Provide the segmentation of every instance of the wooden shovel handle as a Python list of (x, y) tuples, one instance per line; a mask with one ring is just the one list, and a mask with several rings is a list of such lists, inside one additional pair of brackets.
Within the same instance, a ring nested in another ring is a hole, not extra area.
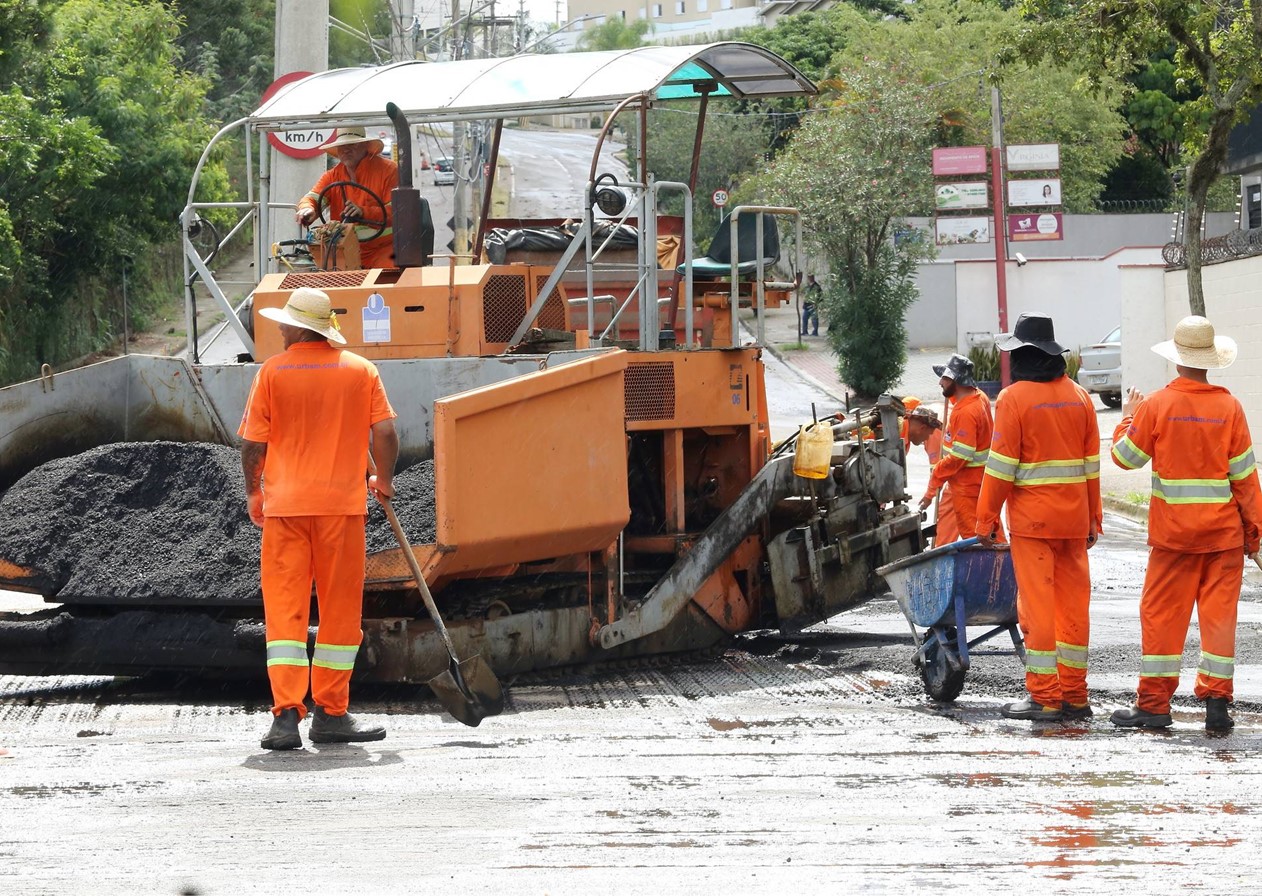
[(390, 500), (376, 493), (376, 498), (381, 505), (412, 572), (428, 612), (435, 624), (453, 661), (459, 662), (449, 633), (439, 613), (431, 593), (427, 585), (419, 564), (394, 511)]

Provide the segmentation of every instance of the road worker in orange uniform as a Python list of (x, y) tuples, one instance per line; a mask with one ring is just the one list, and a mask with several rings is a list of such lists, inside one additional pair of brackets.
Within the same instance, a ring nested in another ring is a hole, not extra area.
[[(355, 230), (360, 242), (361, 265), (366, 269), (394, 267), (392, 193), (400, 182), (396, 163), (379, 155), (385, 147), (382, 140), (366, 137), (363, 128), (343, 128), (333, 141), (324, 146), (326, 153), (338, 159), (339, 163), (324, 173), (308, 193), (299, 201), (295, 218), (300, 225), (307, 225), (317, 218), (317, 203), (324, 192), (325, 220), (356, 222)], [(373, 236), (382, 224), (381, 233)]]
[[(910, 412), (904, 421), (905, 439), (905, 449), (911, 445), (923, 446), (929, 459), (931, 466), (937, 463), (941, 455), (942, 433), (942, 423), (934, 409), (923, 406), (916, 397), (904, 398), (904, 405)], [(933, 546), (939, 546), (959, 539), (950, 493), (946, 491), (938, 499)]]
[[(361, 722), (348, 714), (350, 678), (362, 636), (361, 624), (366, 548), (366, 503), (369, 491), (388, 498), (394, 495), (392, 476), (399, 449), (393, 413), (374, 364), (331, 343), (344, 344), (328, 296), (318, 289), (295, 289), (283, 308), (263, 308), (260, 314), (278, 322), (286, 350), (264, 361), (252, 385), (240, 431), (248, 508), (251, 520), (262, 529), (261, 580), (265, 613), (267, 668), (273, 696), (273, 724), (261, 744), (266, 750), (298, 749), (302, 743), (297, 725), (305, 717), (308, 688), (315, 706), (309, 737), (316, 743), (381, 740), (386, 729)], [(320, 617), (313, 654), (308, 655), (307, 636), (313, 579)], [(370, 449), (377, 474), (367, 476)]]
[[(919, 510), (925, 511), (944, 484), (954, 518), (956, 537), (969, 538), (976, 534), (976, 506), (992, 435), (993, 426), (989, 398), (976, 387), (973, 363), (964, 356), (953, 354), (946, 365), (934, 365), (933, 370), (939, 377), (943, 395), (950, 403), (948, 420), (941, 443), (941, 456), (933, 466), (927, 491), (920, 501)], [(937, 544), (945, 543), (940, 533), (935, 540)], [(938, 515), (944, 516), (940, 505)]]
[(1179, 322), (1172, 339), (1154, 346), (1152, 350), (1177, 366), (1178, 377), (1148, 397), (1130, 388), (1113, 440), (1112, 459), (1124, 469), (1138, 469), (1151, 460), (1153, 472), (1149, 517), (1149, 560), (1141, 600), (1142, 658), (1136, 706), (1112, 713), (1112, 724), (1127, 727), (1163, 728), (1171, 725), (1170, 700), (1178, 685), (1183, 649), (1192, 609), (1196, 607), (1201, 639), (1201, 657), (1194, 692), (1206, 705), (1205, 728), (1212, 731), (1229, 730), (1234, 724), (1227, 709), (1233, 698), (1234, 645), (1244, 554), (1257, 556), (1262, 515), (1262, 499), (1249, 430), (1241, 404), (1227, 389), (1209, 384), (1206, 370), (1227, 368), (1237, 357), (1235, 341), (1216, 335), (1211, 322), (1192, 315)]
[(1008, 531), (1018, 591), (1018, 619), (1025, 638), (1027, 699), (1002, 707), (1004, 717), (1035, 720), (1081, 719), (1092, 716), (1087, 689), (1090, 583), (1088, 552), (1102, 530), (1102, 505), (1099, 482), (1099, 429), (1090, 395), (1066, 375), (1065, 348), (1055, 341), (1053, 320), (1044, 314), (1021, 314), (1013, 333), (999, 336), (995, 344), (1010, 355), (1013, 382), (997, 399), (994, 434), (977, 508), (978, 537), (983, 545), (993, 545), (1001, 507), (1007, 503)]

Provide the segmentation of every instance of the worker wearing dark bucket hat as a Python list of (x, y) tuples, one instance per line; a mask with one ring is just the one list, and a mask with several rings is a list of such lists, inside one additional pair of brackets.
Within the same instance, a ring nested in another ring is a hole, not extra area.
[(938, 517), (944, 516), (943, 507), (949, 503), (954, 524), (941, 527), (945, 531), (954, 530), (961, 539), (976, 535), (976, 506), (993, 427), (989, 399), (976, 388), (973, 363), (966, 357), (954, 353), (945, 365), (933, 365), (933, 370), (940, 378), (939, 384), (950, 409), (943, 431), (940, 456), (931, 471), (928, 487), (919, 504), (920, 511), (926, 511), (941, 489), (944, 497), (938, 507)]
[(957, 354), (952, 354), (946, 365), (932, 365), (933, 372), (940, 378), (947, 377), (959, 385), (971, 388), (976, 386), (973, 362), (967, 357)]
[(1056, 341), (1052, 319), (1044, 314), (1022, 314), (1013, 332), (996, 337), (996, 346), (1011, 354), (1013, 383), (999, 394), (995, 412), (995, 429), (978, 502), (977, 532), (984, 545), (994, 543), (990, 533), (998, 525), (1000, 510), (1007, 503), (1008, 531), (1019, 594), (1018, 617), (1025, 638), (1027, 699), (1002, 707), (1004, 717), (1031, 720), (1085, 719), (1091, 715), (1086, 682), (1089, 632), (1090, 577), (1087, 553), (1102, 529), (1102, 506), (1099, 483), (1099, 435), (1097, 419), (1089, 394), (1067, 376), (1063, 345)]

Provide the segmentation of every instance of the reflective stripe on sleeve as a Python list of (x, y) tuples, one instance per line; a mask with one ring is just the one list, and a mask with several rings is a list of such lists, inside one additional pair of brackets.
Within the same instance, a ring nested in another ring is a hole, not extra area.
[(1056, 651), (1037, 651), (1026, 648), (1026, 671), (1035, 674), (1057, 674), (1056, 659), (1057, 655)]
[(338, 670), (349, 670), (353, 668), (359, 645), (330, 645), (317, 642), (312, 658), (312, 665), (323, 668)]
[(1153, 497), (1162, 499), (1168, 504), (1224, 504), (1232, 501), (1232, 493), (1230, 483), (1227, 479), (1188, 479), (1180, 480), (1164, 479), (1154, 473), (1153, 480)]
[(1075, 645), (1058, 641), (1056, 654), (1059, 663), (1071, 668), (1088, 669), (1088, 647), (1084, 645)]
[(1180, 674), (1182, 655), (1142, 655), (1140, 675), (1148, 677), (1172, 677), (1177, 678)]
[(947, 453), (966, 462), (967, 467), (981, 467), (986, 465), (989, 450), (979, 450), (970, 445), (957, 441), (943, 449)]
[(1234, 674), (1234, 658), (1215, 655), (1202, 651), (1200, 664), (1198, 668), (1198, 672), (1208, 677), (1222, 679), (1232, 679)]
[(292, 640), (278, 640), (276, 641), (268, 641), (266, 645), (267, 666), (281, 665), (308, 666), (307, 646), (304, 642)]
[(1100, 474), (1100, 456), (1098, 455), (1088, 456), (1085, 460), (1086, 479), (1098, 479)]
[(1242, 454), (1229, 460), (1228, 478), (1233, 481), (1237, 481), (1246, 478), (1255, 471), (1256, 467), (1253, 448), (1251, 447)]
[(1113, 445), (1112, 452), (1114, 459), (1124, 467), (1130, 469), (1136, 469), (1143, 466), (1149, 462), (1150, 456), (1138, 448), (1129, 437), (1125, 437)]
[(992, 449), (988, 452), (985, 474), (1010, 482), (1014, 481), (1017, 471), (1018, 463), (1017, 459), (1008, 457), (998, 453)]

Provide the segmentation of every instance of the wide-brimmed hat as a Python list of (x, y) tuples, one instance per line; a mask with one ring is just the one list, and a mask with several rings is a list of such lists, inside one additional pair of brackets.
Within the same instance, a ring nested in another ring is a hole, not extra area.
[(996, 335), (995, 345), (1003, 351), (1008, 352), (1026, 345), (1035, 347), (1050, 355), (1061, 355), (1068, 350), (1055, 340), (1053, 321), (1050, 316), (1040, 313), (1023, 313), (1019, 317), (1012, 333)]
[(959, 385), (967, 387), (976, 387), (976, 382), (974, 376), (975, 369), (972, 361), (963, 355), (953, 354), (945, 365), (933, 365), (932, 369), (939, 378), (944, 377), (952, 379)]
[(908, 416), (909, 421), (916, 421), (926, 425), (935, 430), (942, 428), (942, 423), (937, 414), (933, 409), (925, 406), (916, 406)]
[(347, 340), (341, 333), (328, 296), (323, 291), (303, 286), (293, 291), (283, 308), (260, 308), (259, 313), (267, 319), (312, 331), (338, 343), (345, 344)]
[(1229, 367), (1237, 358), (1237, 343), (1229, 337), (1216, 335), (1213, 324), (1206, 318), (1199, 316), (1187, 316), (1175, 326), (1173, 339), (1151, 346), (1154, 352), (1171, 362), (1186, 367), (1200, 369), (1219, 369)]
[(328, 155), (336, 156), (336, 151), (339, 147), (366, 143), (370, 144), (371, 154), (380, 154), (384, 148), (384, 143), (381, 139), (367, 137), (364, 128), (352, 128), (340, 128), (335, 138), (321, 147)]

